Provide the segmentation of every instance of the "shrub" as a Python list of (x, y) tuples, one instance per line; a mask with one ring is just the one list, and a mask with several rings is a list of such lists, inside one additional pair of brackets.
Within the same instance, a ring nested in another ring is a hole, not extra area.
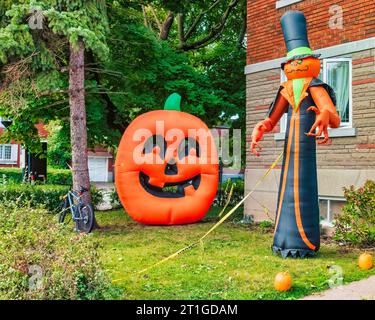
[(219, 190), (216, 196), (216, 198), (214, 202), (214, 205), (222, 206), (226, 204), (229, 198), (230, 191), (233, 185), (233, 191), (229, 201), (229, 206), (233, 206), (243, 199), (244, 195), (244, 181), (240, 179), (234, 180), (229, 179), (222, 183), (222, 198), (220, 203), (219, 194)]
[(21, 184), (9, 184), (0, 186), (0, 203), (16, 203), (20, 207), (27, 205), (31, 207), (38, 207), (42, 206), (46, 209), (51, 212), (58, 212), (61, 208), (61, 200), (64, 195), (68, 192), (69, 188), (68, 186), (52, 185), (43, 185)]
[[(59, 169), (47, 168), (47, 179), (46, 184), (67, 185), (72, 185), (72, 175), (70, 170), (66, 169)], [(21, 168), (0, 168), (0, 183), (4, 184), (9, 183), (20, 183), (23, 181), (22, 172)]]
[(268, 220), (264, 220), (260, 222), (259, 221), (259, 226), (262, 230), (266, 231), (273, 230), (274, 226), (274, 223)]
[(111, 190), (109, 195), (111, 207), (114, 208), (119, 208), (121, 207), (121, 203), (117, 192), (116, 189), (112, 189), (114, 190)]
[(101, 204), (104, 200), (104, 195), (102, 190), (98, 189), (93, 185), (91, 185), (90, 191), (91, 193), (92, 203), (94, 206), (95, 207)]
[(66, 185), (72, 185), (72, 173), (70, 170), (66, 169), (56, 169), (48, 168), (47, 171), (47, 184)]
[(70, 227), (58, 224), (55, 219), (48, 215), (46, 210), (27, 207), (20, 208), (12, 204), (0, 204), (0, 252), (5, 253), (0, 255), (0, 299), (99, 299), (114, 298), (119, 293), (111, 284), (102, 268), (98, 251), (98, 242), (91, 235), (79, 234), (72, 232)]
[(342, 214), (336, 216), (334, 221), (335, 229), (334, 240), (347, 244), (358, 246), (375, 246), (375, 182), (369, 180), (365, 182), (364, 186), (357, 189), (352, 186), (349, 188), (344, 188), (344, 194), (347, 202), (342, 210)]
[(14, 183), (21, 183), (23, 178), (22, 175), (22, 170), (19, 168), (0, 168), (0, 182), (1, 184)]
[[(34, 208), (42, 206), (50, 212), (55, 213), (61, 210), (62, 197), (67, 194), (67, 193), (70, 188), (69, 186), (55, 185), (36, 185), (25, 183), (27, 184), (8, 184), (0, 186), (0, 203), (15, 203), (20, 207), (27, 205)], [(94, 187), (91, 189), (92, 195), (92, 199), (94, 206), (98, 205), (102, 200), (102, 195), (100, 191)]]

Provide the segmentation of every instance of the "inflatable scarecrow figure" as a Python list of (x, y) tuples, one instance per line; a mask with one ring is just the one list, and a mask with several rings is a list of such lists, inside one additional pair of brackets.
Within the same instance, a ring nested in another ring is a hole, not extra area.
[[(335, 95), (331, 87), (317, 78), (320, 72), (320, 66), (319, 55), (313, 53), (309, 45), (307, 36), (306, 19), (302, 12), (296, 11), (288, 11), (281, 17), (281, 25), (287, 50), (287, 57), (282, 67), (288, 80), (281, 84), (275, 99), (271, 104), (266, 119), (258, 123), (255, 127), (252, 134), (251, 151), (258, 156), (261, 149), (258, 143), (262, 138), (263, 134), (272, 130), (286, 111), (287, 113), (287, 127), (285, 139), (283, 163), (280, 180), (273, 247), (272, 248), (275, 253), (281, 253), (282, 257), (301, 257), (314, 256), (320, 246), (320, 237), (316, 158), (316, 138), (320, 145), (328, 141), (328, 127), (337, 128), (340, 124), (340, 118), (335, 109)], [(324, 139), (317, 139), (323, 134)]]

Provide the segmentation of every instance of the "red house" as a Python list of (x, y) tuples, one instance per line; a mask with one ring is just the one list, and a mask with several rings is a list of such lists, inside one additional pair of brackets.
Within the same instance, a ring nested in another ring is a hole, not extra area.
[[(106, 149), (100, 148), (96, 148), (88, 151), (88, 161), (90, 180), (96, 182), (113, 182), (113, 155)], [(23, 168), (25, 165), (25, 151), (20, 144), (14, 143), (8, 144), (0, 144), (0, 167), (14, 167)], [(42, 140), (46, 141), (48, 136), (48, 132), (43, 124), (41, 123), (36, 125), (38, 133)], [(4, 125), (0, 122), (0, 136), (5, 129)]]

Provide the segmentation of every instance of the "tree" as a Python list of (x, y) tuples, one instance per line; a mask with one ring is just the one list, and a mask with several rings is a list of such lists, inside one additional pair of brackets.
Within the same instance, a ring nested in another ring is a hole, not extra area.
[[(245, 84), (243, 70), (245, 62), (245, 51), (240, 43), (244, 14), (243, 0), (232, 10), (219, 37), (211, 44), (195, 50), (184, 51), (178, 48), (178, 32), (176, 24), (171, 26), (166, 40), (161, 40), (151, 13), (147, 8), (148, 24), (146, 28), (140, 1), (106, 1), (106, 8), (99, 10), (96, 3), (90, 13), (78, 5), (70, 10), (59, 7), (52, 12), (44, 7), (45, 22), (43, 30), (30, 30), (26, 21), (30, 17), (28, 5), (20, 13), (19, 6), (8, 8), (4, 26), (0, 31), (0, 65), (2, 72), (0, 76), (0, 115), (11, 118), (15, 120), (3, 139), (15, 139), (34, 149), (38, 149), (39, 141), (34, 125), (39, 119), (46, 123), (58, 120), (59, 128), (57, 134), (66, 160), (70, 138), (69, 75), (70, 39), (75, 44), (80, 38), (85, 46), (84, 88), (87, 117), (87, 138), (89, 147), (99, 145), (115, 149), (127, 125), (139, 114), (162, 107), (165, 99), (171, 92), (178, 91), (183, 97), (183, 110), (199, 116), (209, 125), (226, 124), (235, 127), (244, 127)], [(189, 39), (188, 44), (205, 36), (208, 27), (220, 20), (228, 2), (223, 0), (217, 10), (208, 11), (202, 18)], [(170, 12), (178, 12), (181, 2), (169, 1), (143, 1), (145, 5), (152, 4), (156, 15), (164, 23), (162, 18)], [(208, 6), (200, 1), (183, 1), (185, 8), (186, 29), (199, 12)], [(51, 158), (53, 164), (62, 166), (66, 161), (60, 162)], [(69, 27), (76, 24), (83, 25), (77, 28)], [(238, 120), (232, 120), (232, 116), (238, 116)], [(102, 21), (103, 16), (109, 20)]]
[[(0, 60), (8, 71), (5, 77), (5, 83), (9, 90), (5, 90), (0, 96), (0, 101), (3, 105), (2, 113), (12, 118), (14, 124), (10, 127), (8, 140), (11, 136), (21, 138), (27, 136), (36, 138), (36, 130), (30, 129), (39, 111), (30, 113), (28, 117), (25, 111), (29, 108), (35, 111), (35, 98), (46, 97), (49, 102), (56, 103), (53, 94), (66, 93), (66, 91), (52, 88), (52, 92), (41, 94), (38, 79), (44, 76), (50, 80), (56, 77), (62, 82), (64, 78), (59, 76), (63, 66), (69, 66), (69, 88), (68, 92), (70, 108), (73, 180), (73, 188), (77, 189), (81, 186), (90, 189), (87, 160), (86, 118), (85, 105), (84, 66), (85, 48), (90, 51), (99, 58), (103, 59), (108, 53), (105, 37), (108, 28), (104, 1), (55, 1), (51, 0), (39, 2), (18, 1), (5, 14), (10, 18), (0, 30)], [(28, 22), (30, 17), (30, 9), (42, 10), (45, 18), (41, 30), (34, 30)], [(23, 100), (17, 99), (18, 105), (13, 98), (16, 91), (22, 96), (29, 95)], [(84, 195), (87, 202), (91, 200), (89, 192)], [(17, 117), (17, 108), (24, 111)], [(56, 48), (56, 41), (64, 46)], [(33, 144), (29, 137), (25, 144)], [(36, 86), (29, 88), (25, 86), (29, 84)], [(70, 53), (69, 60), (66, 56)], [(57, 117), (54, 113), (52, 117)]]
[[(72, 153), (73, 188), (78, 191), (81, 186), (89, 190), (90, 188), (90, 183), (88, 167), (87, 144), (86, 116), (85, 99), (84, 76), (84, 55), (85, 47), (82, 40), (78, 40), (77, 49), (71, 42), (70, 47), (69, 74), (69, 94), (70, 116), (70, 126)], [(84, 197), (86, 194), (86, 202), (91, 202), (90, 195), (89, 193), (84, 193)]]
[[(151, 29), (156, 29), (161, 40), (168, 40), (171, 36), (176, 38), (177, 48), (184, 51), (194, 50), (205, 47), (217, 41), (228, 28), (232, 32), (236, 29), (238, 36), (238, 43), (242, 43), (246, 29), (246, 1), (242, 0), (226, 0), (204, 1), (180, 1), (160, 0), (158, 1), (149, 1), (142, 5), (145, 26)], [(171, 32), (174, 20), (176, 20), (176, 32)]]

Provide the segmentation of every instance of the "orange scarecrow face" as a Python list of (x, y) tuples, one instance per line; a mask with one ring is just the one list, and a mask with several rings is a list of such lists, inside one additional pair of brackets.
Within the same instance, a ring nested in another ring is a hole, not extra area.
[(121, 202), (130, 216), (137, 221), (148, 224), (158, 224), (163, 225), (193, 223), (203, 218), (210, 206), (217, 192), (218, 180), (218, 164), (217, 153), (211, 133), (205, 124), (198, 118), (190, 114), (175, 110), (156, 110), (144, 114), (135, 119), (127, 128), (119, 145), (115, 167), (115, 175), (116, 186)]
[(288, 80), (303, 78), (309, 77), (313, 77), (318, 78), (320, 71), (320, 63), (319, 59), (312, 57), (306, 57), (308, 58), (298, 59), (290, 61), (284, 65), (284, 71), (286, 76)]

